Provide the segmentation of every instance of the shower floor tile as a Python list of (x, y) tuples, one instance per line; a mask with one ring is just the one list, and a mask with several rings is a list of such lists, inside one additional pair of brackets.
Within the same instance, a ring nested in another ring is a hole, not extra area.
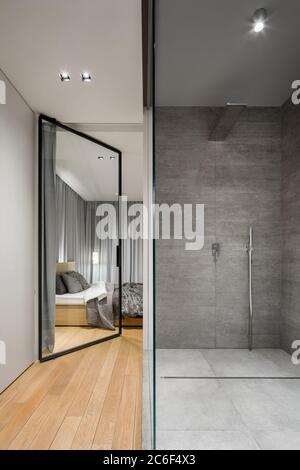
[(300, 449), (300, 409), (299, 405), (300, 387), (300, 380), (279, 379), (275, 380), (247, 379), (228, 380), (220, 379), (159, 379), (157, 385), (157, 449), (175, 450), (188, 449), (212, 449), (217, 450), (230, 449), (234, 450), (241, 449), (245, 450), (266, 449)]
[(258, 351), (263, 355), (263, 356), (272, 361), (281, 369), (282, 369), (287, 376), (300, 376), (300, 365), (298, 366), (294, 365), (291, 360), (291, 356), (286, 352), (282, 350), (278, 349), (262, 349)]
[(283, 351), (278, 350), (279, 355), (276, 350), (255, 350), (251, 352), (243, 349), (211, 349), (209, 350), (202, 350), (203, 355), (213, 370), (217, 377), (288, 377), (299, 376), (299, 367), (293, 365), (291, 361), (291, 357)]
[(251, 352), (245, 349), (208, 349), (194, 350), (178, 349), (176, 350), (168, 349), (157, 350), (157, 376), (162, 377), (234, 377), (238, 378), (249, 377), (255, 378), (300, 377), (300, 366), (296, 366), (292, 364), (290, 355), (283, 351), (278, 349), (263, 349), (255, 350)]
[(156, 400), (157, 406), (157, 430), (211, 430), (215, 431), (222, 430), (240, 430), (244, 428), (244, 424), (239, 414), (217, 380), (166, 379), (160, 379), (157, 384), (157, 396)]
[(196, 349), (192, 350), (188, 349), (181, 350), (177, 349), (165, 349), (163, 350), (158, 350), (156, 359), (157, 373), (159, 377), (163, 376), (178, 377), (192, 377), (196, 376), (207, 377), (213, 377), (215, 376), (214, 372), (201, 351)]
[(241, 431), (159, 431), (157, 437), (159, 445), (156, 449), (161, 450), (191, 450), (189, 449), (198, 450), (260, 450), (260, 448), (253, 437)]
[(261, 432), (255, 434), (255, 438), (259, 446), (263, 450), (300, 450), (300, 432), (286, 432), (280, 431), (278, 432)]
[(282, 350), (258, 350), (251, 352), (244, 350), (159, 350), (157, 356), (157, 442), (157, 449), (212, 449), (216, 450), (231, 449), (253, 450), (258, 449), (300, 449), (300, 373), (299, 368), (293, 365), (289, 355)]
[(238, 412), (249, 431), (265, 432), (272, 431), (300, 431), (300, 412), (299, 408), (300, 386), (300, 380), (244, 380), (220, 380), (221, 386), (224, 391)]

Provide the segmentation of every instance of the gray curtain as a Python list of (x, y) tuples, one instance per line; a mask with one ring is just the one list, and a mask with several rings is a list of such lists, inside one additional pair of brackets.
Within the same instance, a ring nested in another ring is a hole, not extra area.
[[(142, 238), (135, 239), (131, 238), (126, 238), (128, 239), (123, 240), (122, 262), (123, 270), (123, 274), (122, 276), (123, 282), (138, 283), (143, 283), (143, 242)], [(137, 201), (136, 202), (130, 201), (128, 204), (128, 211), (134, 205), (139, 207), (142, 214), (142, 203)], [(130, 226), (130, 222), (135, 218), (128, 216), (127, 219), (127, 225)], [(123, 217), (123, 227), (125, 223), (125, 221)], [(139, 231), (142, 231), (142, 227), (140, 227)]]
[[(109, 239), (105, 240), (100, 240), (96, 234), (96, 225), (99, 219), (96, 215), (97, 207), (102, 202), (87, 202), (86, 241), (86, 275), (90, 282), (96, 282), (99, 280), (103, 280), (109, 283), (118, 284), (116, 265), (116, 249), (117, 243), (113, 240)], [(126, 282), (143, 283), (143, 241), (141, 238), (135, 239), (128, 238), (123, 241), (122, 245), (123, 249), (122, 254), (122, 281)], [(99, 264), (92, 265), (92, 252), (99, 253)], [(118, 234), (118, 203), (114, 202), (108, 202), (115, 206), (117, 217), (117, 224), (116, 231)], [(138, 204), (142, 210), (142, 202), (128, 202), (128, 207)], [(128, 227), (133, 217), (127, 216)], [(125, 222), (123, 218), (123, 226)]]
[(86, 215), (86, 202), (58, 176), (56, 176), (56, 203), (57, 225), (57, 261), (59, 262), (76, 261), (77, 270), (84, 275), (85, 273), (85, 237)]
[(56, 144), (56, 127), (49, 123), (43, 123), (42, 155), (43, 161), (43, 186), (44, 191), (43, 198), (43, 214), (42, 227), (44, 243), (42, 249), (42, 275), (43, 279), (42, 298), (42, 349), (52, 352), (54, 348), (55, 336), (55, 286), (56, 264), (56, 213), (55, 194), (56, 172), (55, 166)]
[[(57, 248), (57, 260), (60, 262), (75, 261), (77, 270), (86, 278), (89, 283), (99, 282), (100, 280), (117, 285), (118, 279), (116, 265), (116, 251), (117, 241), (110, 239), (102, 240), (97, 237), (96, 230), (97, 223), (100, 219), (96, 215), (97, 208), (101, 202), (86, 202), (59, 177), (57, 175), (56, 179), (57, 237), (58, 241)], [(123, 282), (142, 282), (142, 255), (143, 243), (141, 239), (134, 240), (130, 239), (123, 241), (123, 251), (122, 255), (123, 267)], [(93, 253), (98, 253), (98, 263), (93, 265)], [(107, 202), (115, 206), (116, 213), (119, 205), (115, 202)], [(128, 202), (128, 208), (133, 204), (142, 204), (139, 202)], [(128, 225), (132, 218), (128, 217)]]
[[(86, 270), (85, 274), (87, 279), (92, 283), (100, 280), (115, 284), (118, 282), (116, 264), (116, 249), (117, 243), (115, 240), (109, 239), (103, 240), (99, 239), (96, 233), (96, 226), (98, 222), (98, 218), (96, 215), (97, 208), (100, 203), (98, 202), (87, 202), (86, 233), (86, 243), (85, 256), (86, 262), (85, 264)], [(98, 253), (99, 263), (93, 265), (93, 253)], [(112, 203), (117, 210), (116, 203)]]

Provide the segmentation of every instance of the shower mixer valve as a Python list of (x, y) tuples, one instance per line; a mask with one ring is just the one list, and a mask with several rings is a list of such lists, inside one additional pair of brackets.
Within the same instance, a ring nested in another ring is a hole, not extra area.
[(212, 255), (214, 259), (215, 264), (216, 263), (220, 254), (220, 243), (213, 243), (212, 246)]

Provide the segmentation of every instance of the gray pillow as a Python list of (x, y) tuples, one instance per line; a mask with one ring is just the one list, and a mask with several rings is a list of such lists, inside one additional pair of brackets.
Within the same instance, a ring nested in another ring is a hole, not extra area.
[(62, 273), (62, 277), (63, 281), (67, 287), (68, 293), (74, 294), (75, 293), (82, 292), (83, 290), (81, 283), (76, 279), (72, 276), (66, 273)]
[(90, 288), (90, 285), (86, 280), (83, 275), (78, 272), (74, 271), (70, 271), (66, 273), (70, 276), (71, 276), (80, 282), (81, 285), (83, 290)]
[(56, 274), (56, 294), (59, 295), (63, 295), (67, 293), (67, 289), (60, 274)]

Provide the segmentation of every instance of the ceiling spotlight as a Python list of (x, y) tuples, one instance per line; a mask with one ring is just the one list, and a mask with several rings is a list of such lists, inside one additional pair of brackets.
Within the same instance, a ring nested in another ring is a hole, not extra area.
[(116, 157), (114, 156), (110, 156), (110, 160), (115, 160)]
[(98, 159), (99, 160), (104, 160), (104, 157), (103, 156), (99, 156)]
[(265, 25), (264, 22), (260, 21), (256, 23), (254, 27), (254, 31), (257, 33), (261, 32), (263, 30)]
[(266, 9), (262, 8), (256, 10), (254, 14), (252, 19), (253, 25), (253, 30), (257, 33), (258, 33), (264, 30), (266, 21), (267, 19), (267, 13)]
[(88, 72), (82, 72), (81, 74), (81, 78), (83, 82), (91, 82), (91, 78), (92, 80), (90, 73)]
[(61, 81), (64, 82), (69, 82), (71, 79), (70, 74), (66, 72), (61, 72), (59, 75)]

